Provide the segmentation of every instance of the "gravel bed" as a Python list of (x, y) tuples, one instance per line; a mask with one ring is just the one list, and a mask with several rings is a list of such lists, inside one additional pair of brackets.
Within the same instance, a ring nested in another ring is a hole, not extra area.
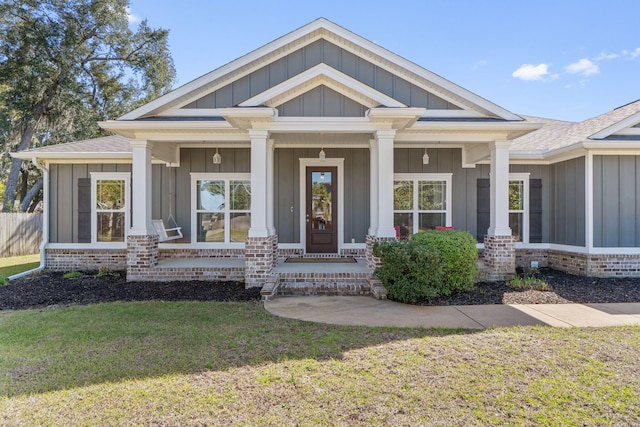
[[(24, 309), (118, 301), (140, 301), (153, 300), (176, 301), (248, 301), (260, 299), (260, 288), (244, 289), (244, 284), (239, 282), (201, 282), (197, 281), (179, 282), (127, 282), (125, 272), (117, 272), (112, 275), (98, 277), (89, 273), (77, 278), (63, 278), (63, 273), (47, 272), (34, 277), (25, 278), (0, 287), (0, 310)], [(478, 283), (472, 291), (437, 299), (426, 305), (440, 305), (534, 304), (640, 302), (640, 278), (618, 278), (604, 279), (575, 276), (549, 269), (541, 269), (537, 274), (538, 278), (545, 280), (551, 287), (552, 291), (516, 290), (505, 282), (487, 283)]]

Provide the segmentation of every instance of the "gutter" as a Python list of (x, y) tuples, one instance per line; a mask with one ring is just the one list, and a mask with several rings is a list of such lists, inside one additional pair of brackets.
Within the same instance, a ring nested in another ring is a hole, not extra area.
[(46, 253), (45, 249), (48, 244), (49, 238), (49, 170), (47, 166), (40, 163), (36, 157), (33, 157), (31, 162), (39, 169), (43, 172), (43, 217), (42, 242), (40, 246), (40, 265), (33, 269), (10, 276), (6, 280), (12, 281), (43, 270), (46, 266)]

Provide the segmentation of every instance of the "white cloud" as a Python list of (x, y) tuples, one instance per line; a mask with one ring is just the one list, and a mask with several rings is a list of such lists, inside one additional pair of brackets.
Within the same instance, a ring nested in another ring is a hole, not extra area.
[(565, 72), (572, 74), (579, 74), (583, 76), (587, 76), (599, 73), (599, 67), (588, 59), (584, 58), (576, 62), (569, 65), (565, 67)]
[[(513, 77), (528, 81), (542, 80), (546, 76), (550, 76), (548, 69), (549, 65), (543, 63), (536, 65), (528, 64), (524, 64), (512, 73)], [(553, 75), (549, 77), (555, 78)]]
[(131, 25), (132, 24), (136, 23), (141, 22), (141, 19), (137, 16), (131, 12), (131, 8), (127, 7), (126, 8), (127, 15), (128, 21)]
[(477, 70), (482, 67), (488, 64), (488, 61), (484, 60), (479, 60), (481, 61), (477, 61), (472, 67), (472, 70)]
[(620, 57), (620, 55), (615, 53), (608, 54), (604, 52), (601, 52), (598, 56), (594, 58), (595, 61), (610, 60), (615, 59)]
[(632, 51), (624, 50), (623, 51), (623, 55), (631, 57), (633, 59), (634, 59), (640, 56), (640, 47), (639, 47)]

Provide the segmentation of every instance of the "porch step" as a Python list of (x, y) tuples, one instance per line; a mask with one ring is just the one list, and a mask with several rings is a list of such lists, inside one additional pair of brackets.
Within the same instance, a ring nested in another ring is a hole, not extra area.
[(278, 278), (277, 295), (287, 296), (296, 295), (323, 295), (340, 296), (371, 295), (371, 289), (367, 280), (369, 273), (319, 273), (281, 273)]

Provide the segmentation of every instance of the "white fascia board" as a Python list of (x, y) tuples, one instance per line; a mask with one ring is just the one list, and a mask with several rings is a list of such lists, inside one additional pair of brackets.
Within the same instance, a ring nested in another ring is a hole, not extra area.
[(275, 106), (274, 102), (280, 105), (322, 84), (326, 85), (346, 96), (370, 108), (380, 105), (391, 107), (407, 107), (406, 105), (392, 98), (325, 64), (321, 63), (251, 98), (239, 104), (239, 107), (264, 105)]
[(305, 118), (278, 117), (268, 124), (268, 130), (274, 132), (334, 132), (350, 133), (373, 132), (380, 129), (380, 126), (375, 125), (365, 118), (340, 118), (329, 120), (325, 118), (317, 118), (325, 120), (314, 120), (314, 118)]
[(613, 125), (606, 128), (594, 134), (589, 137), (591, 139), (603, 139), (608, 137), (626, 128), (632, 127), (640, 123), (640, 111), (618, 122)]
[(11, 157), (18, 158), (22, 160), (30, 160), (34, 158), (39, 159), (98, 159), (103, 164), (105, 160), (111, 159), (115, 160), (122, 159), (131, 159), (131, 152), (48, 152), (44, 151), (38, 152), (30, 152), (26, 151), (24, 152), (20, 152), (10, 153)]
[(231, 129), (230, 125), (224, 121), (139, 121), (131, 121), (109, 120), (98, 122), (98, 124), (101, 128), (119, 133), (118, 130), (164, 130), (187, 129), (210, 129), (214, 130), (221, 129)]
[(421, 117), (426, 118), (487, 118), (487, 116), (475, 111), (465, 110), (444, 110), (426, 109)]
[(529, 133), (542, 127), (541, 123), (521, 122), (471, 122), (467, 121), (463, 122), (447, 121), (417, 121), (411, 128), (411, 130), (423, 130), (428, 131), (432, 130), (465, 131), (475, 130), (483, 132), (490, 131), (503, 132), (507, 134), (506, 139), (514, 139), (525, 134)]
[(176, 108), (158, 113), (155, 117), (221, 117), (219, 109), (201, 108)]

